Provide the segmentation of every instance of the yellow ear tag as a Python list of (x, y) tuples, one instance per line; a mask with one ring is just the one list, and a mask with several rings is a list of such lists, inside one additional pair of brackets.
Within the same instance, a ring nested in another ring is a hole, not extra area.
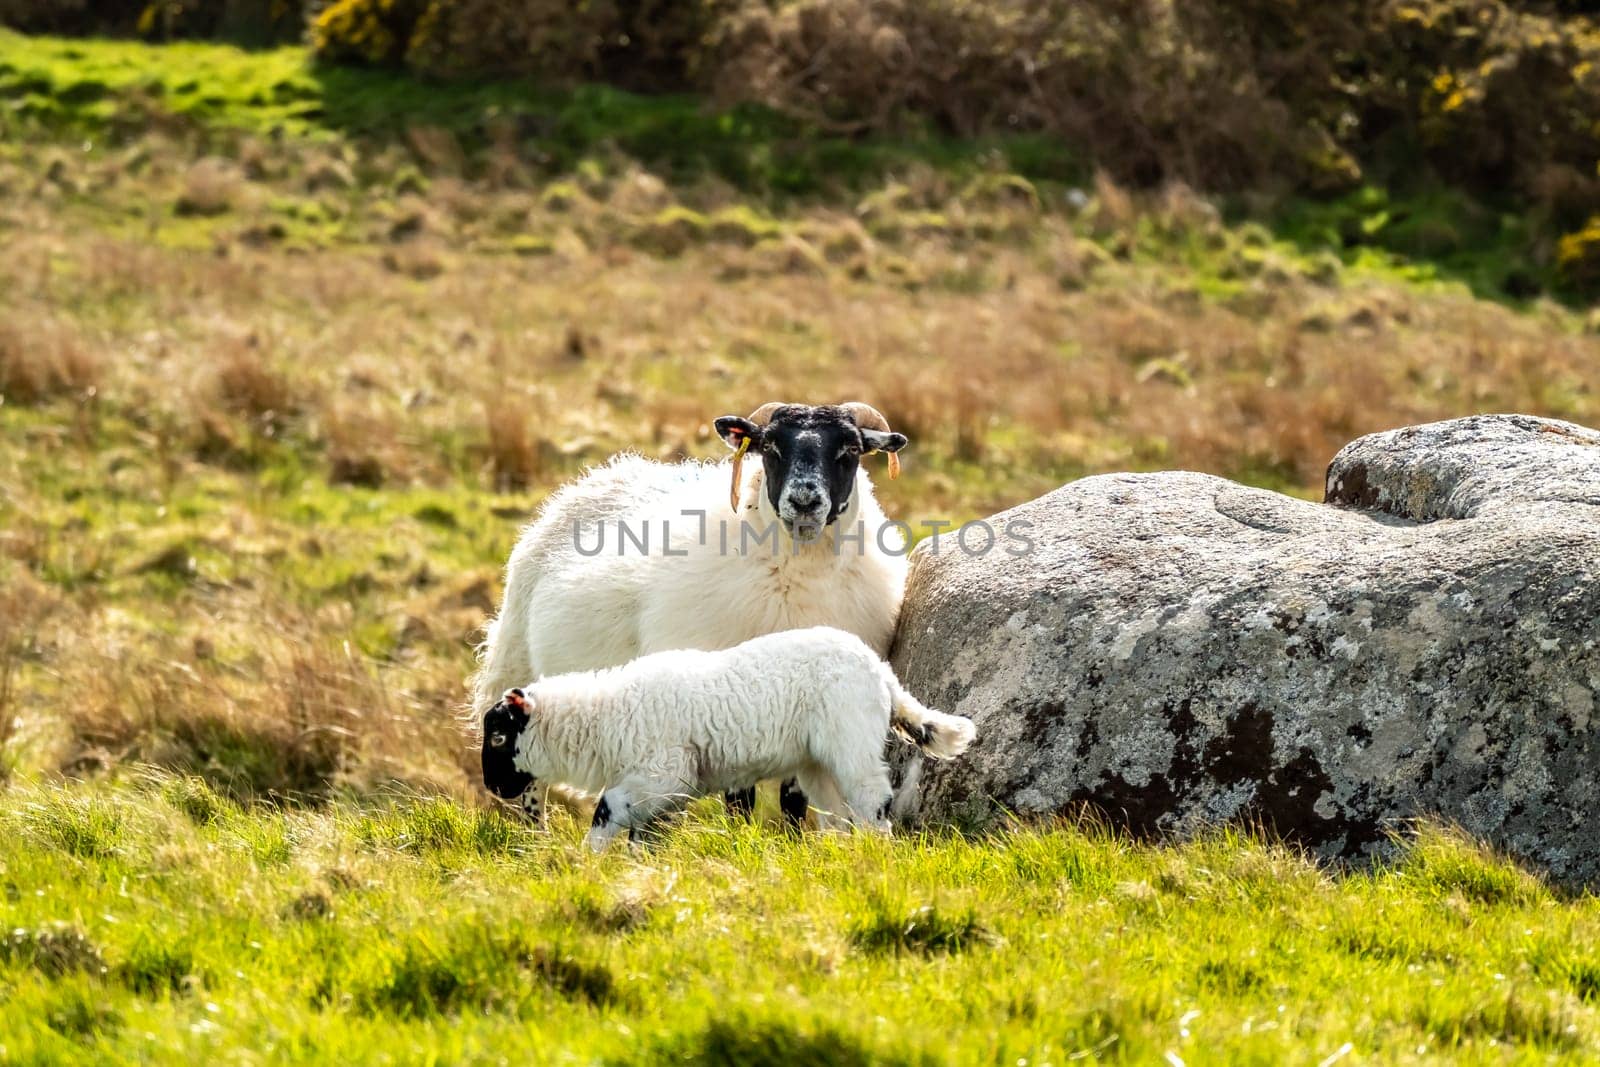
[(732, 467), (732, 482), (730, 490), (730, 507), (735, 514), (738, 510), (741, 485), (741, 475), (742, 459), (750, 444), (750, 437), (745, 435), (734, 455)]
[(891, 479), (897, 479), (900, 475), (900, 461), (897, 453), (889, 452), (887, 460), (887, 468)]

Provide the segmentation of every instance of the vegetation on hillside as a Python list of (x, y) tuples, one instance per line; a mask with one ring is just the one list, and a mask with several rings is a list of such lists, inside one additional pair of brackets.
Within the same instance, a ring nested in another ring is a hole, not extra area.
[[(576, 5), (549, 0), (233, 0), (209, 4), (188, 0), (3, 0), (0, 21), (36, 30), (124, 32), (162, 39), (220, 36), (256, 44), (290, 38), (303, 26), (336, 107), (354, 67), (401, 68), (433, 78), (523, 77), (548, 90), (588, 82), (650, 92), (708, 93), (757, 128), (817, 131), (849, 139), (882, 134), (987, 139), (1033, 133), (1066, 155), (1138, 189), (1179, 180), (1204, 191), (1278, 200), (1287, 192), (1339, 199), (1372, 187), (1398, 199), (1423, 198), (1433, 210), (1400, 225), (1317, 231), (1340, 246), (1371, 244), (1428, 257), (1461, 255), (1489, 236), (1510, 259), (1491, 282), (1519, 299), (1545, 291), (1586, 298), (1600, 282), (1600, 137), (1591, 118), (1600, 110), (1600, 32), (1588, 3), (1511, 4), (1498, 0), (1340, 0), (1336, 3), (962, 0), (611, 0)], [(502, 146), (535, 158), (544, 150), (535, 133), (543, 94), (519, 91), (506, 100)]]
[[(575, 92), (569, 158), (535, 166), (472, 127), (506, 86), (437, 90), (440, 125), (359, 124), (400, 76), (386, 73), (336, 111), (298, 51), (8, 38), (0, 68), (0, 188), (7, 256), (0, 260), (0, 520), (11, 600), (41, 617), (13, 631), (9, 648), (30, 763), (79, 771), (133, 759), (206, 775), (234, 796), (324, 796), (342, 785), (466, 785), (448, 718), (515, 531), (545, 490), (623, 447), (666, 458), (721, 455), (708, 420), (777, 397), (870, 398), (913, 438), (902, 480), (883, 486), (888, 509), (913, 523), (980, 516), (1094, 471), (1184, 466), (1315, 496), (1328, 457), (1358, 433), (1477, 410), (1521, 410), (1600, 421), (1589, 373), (1597, 347), (1580, 314), (1549, 303), (1521, 312), (1477, 299), (1434, 267), (1371, 251), (1309, 254), (1257, 224), (1235, 224), (1183, 185), (1137, 194), (1102, 176), (1082, 188), (1009, 165), (1032, 142), (916, 147), (804, 141), (791, 160), (820, 169), (811, 195), (782, 199), (750, 191), (716, 163), (666, 155), (668, 119), (716, 124), (680, 102)], [(734, 128), (720, 144), (770, 164), (772, 143)], [(356, 728), (369, 715), (400, 725), (379, 733)], [(71, 693), (75, 714), (48, 713)]]

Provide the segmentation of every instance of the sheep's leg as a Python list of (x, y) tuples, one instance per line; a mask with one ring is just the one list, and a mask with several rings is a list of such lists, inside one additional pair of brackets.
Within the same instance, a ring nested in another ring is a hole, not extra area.
[(748, 788), (730, 791), (723, 794), (728, 813), (737, 818), (750, 819), (753, 815), (756, 799), (756, 787), (752, 785)]
[(797, 778), (790, 778), (783, 781), (780, 789), (779, 803), (786, 825), (797, 830), (804, 826), (809, 805), (807, 793), (800, 785)]

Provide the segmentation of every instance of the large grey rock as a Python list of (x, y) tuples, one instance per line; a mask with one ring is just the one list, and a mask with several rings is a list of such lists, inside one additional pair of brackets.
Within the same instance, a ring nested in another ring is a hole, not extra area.
[(1373, 435), (1346, 446), (1328, 469), (1328, 504), (1311, 503), (1193, 473), (1097, 476), (1079, 481), (988, 520), (997, 527), (1023, 519), (1036, 546), (1027, 556), (918, 548), (892, 663), (923, 701), (976, 719), (980, 740), (964, 758), (943, 764), (911, 762), (896, 808), (905, 818), (973, 827), (996, 823), (1007, 812), (1028, 816), (1096, 809), (1138, 834), (1182, 833), (1233, 819), (1264, 823), (1328, 859), (1362, 859), (1384, 850), (1392, 830), (1409, 817), (1429, 815), (1454, 821), (1567, 882), (1600, 884), (1600, 433), (1570, 424), (1521, 416), (1481, 416)]

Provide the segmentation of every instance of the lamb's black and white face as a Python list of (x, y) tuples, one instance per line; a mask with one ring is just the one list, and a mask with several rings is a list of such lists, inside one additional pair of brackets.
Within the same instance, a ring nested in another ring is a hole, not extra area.
[(502, 799), (513, 800), (528, 792), (535, 784), (534, 776), (516, 767), (517, 739), (531, 721), (526, 695), (519, 689), (512, 689), (484, 715), (481, 757), (484, 783), (489, 792)]
[(843, 407), (788, 404), (776, 408), (764, 426), (738, 416), (724, 416), (715, 420), (716, 431), (730, 447), (737, 448), (748, 438), (750, 453), (760, 453), (765, 473), (764, 484), (768, 499), (786, 531), (800, 539), (814, 539), (849, 506), (861, 454), (877, 451), (896, 452), (908, 442), (903, 434), (859, 427), (850, 411)]

